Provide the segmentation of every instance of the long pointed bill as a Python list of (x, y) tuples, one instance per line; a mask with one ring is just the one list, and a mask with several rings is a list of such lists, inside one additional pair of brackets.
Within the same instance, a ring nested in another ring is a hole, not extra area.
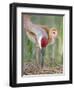
[(45, 52), (45, 48), (42, 48), (41, 51), (41, 67), (45, 66), (44, 65), (44, 58)]
[(41, 67), (45, 66), (44, 65), (44, 61), (45, 49), (48, 43), (48, 39), (45, 37), (44, 36), (41, 40), (41, 48), (42, 46), (41, 51)]
[(37, 67), (39, 67), (40, 57), (40, 48), (38, 47), (36, 47), (36, 63)]

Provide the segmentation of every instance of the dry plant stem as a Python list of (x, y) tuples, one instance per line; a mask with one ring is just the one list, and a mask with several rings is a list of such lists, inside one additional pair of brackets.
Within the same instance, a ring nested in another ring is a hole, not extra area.
[(56, 46), (55, 41), (52, 45), (52, 49), (51, 60), (51, 66), (54, 66), (55, 64), (55, 50)]

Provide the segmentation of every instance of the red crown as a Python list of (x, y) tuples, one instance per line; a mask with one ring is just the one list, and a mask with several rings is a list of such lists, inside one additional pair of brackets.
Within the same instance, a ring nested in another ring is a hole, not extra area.
[(48, 39), (45, 37), (44, 36), (41, 40), (41, 45), (42, 47), (46, 47), (48, 43)]

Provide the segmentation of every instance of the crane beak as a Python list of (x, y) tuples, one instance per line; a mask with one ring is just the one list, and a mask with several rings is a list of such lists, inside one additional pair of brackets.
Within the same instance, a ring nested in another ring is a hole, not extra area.
[(44, 65), (44, 60), (45, 52), (45, 48), (42, 48), (41, 51), (41, 67), (45, 66)]

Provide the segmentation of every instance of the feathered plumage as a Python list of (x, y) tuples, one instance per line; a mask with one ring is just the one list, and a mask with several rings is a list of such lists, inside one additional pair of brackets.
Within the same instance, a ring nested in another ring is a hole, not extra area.
[[(42, 51), (44, 51), (43, 47), (44, 48), (49, 44), (53, 44), (56, 38), (58, 33), (57, 34), (57, 29), (55, 28), (48, 28), (48, 26), (42, 25), (37, 25), (33, 23), (32, 22), (30, 18), (30, 16), (26, 15), (24, 15), (23, 18), (24, 24), (24, 28), (27, 35), (30, 40), (34, 43), (35, 43), (35, 45), (41, 49), (41, 52), (44, 53)], [(42, 50), (42, 49), (43, 49), (43, 50)]]

